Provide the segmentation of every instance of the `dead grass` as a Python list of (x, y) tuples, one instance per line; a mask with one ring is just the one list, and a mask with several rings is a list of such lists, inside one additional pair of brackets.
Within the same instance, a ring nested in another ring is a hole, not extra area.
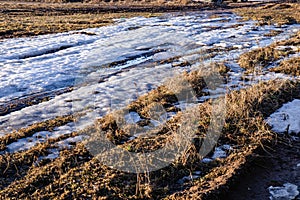
[(96, 4), (59, 4), (37, 3), (0, 2), (0, 23), (0, 38), (7, 38), (38, 35), (43, 34), (56, 33), (89, 28), (94, 28), (108, 25), (114, 23), (113, 19), (125, 17), (128, 18), (136, 16), (146, 16), (144, 17), (158, 16), (160, 13), (154, 13), (150, 11), (146, 12), (140, 12), (130, 11), (126, 12), (112, 11), (108, 8), (106, 9)]
[(199, 97), (205, 94), (203, 90), (206, 86), (205, 79), (204, 81), (203, 77), (208, 77), (214, 73), (218, 73), (223, 76), (230, 70), (223, 64), (212, 63), (206, 67), (202, 67), (199, 71), (193, 71), (189, 73), (184, 73), (176, 77), (171, 78), (170, 83), (166, 86), (161, 86), (145, 95), (142, 96), (128, 106), (128, 110), (138, 112), (142, 117), (149, 118), (149, 109), (150, 111), (154, 103), (158, 103), (162, 105), (167, 111), (177, 111), (173, 104), (178, 102), (176, 95), (180, 93), (186, 89), (186, 87), (190, 87), (195, 93)]
[[(258, 20), (258, 26), (268, 25), (275, 24), (278, 26), (285, 25), (300, 23), (300, 7), (299, 3), (269, 3), (262, 6), (251, 8), (243, 8), (233, 9), (236, 13), (244, 17), (245, 20)], [(299, 32), (289, 39), (284, 41), (276, 42), (266, 47), (261, 48), (250, 51), (245, 53), (241, 55), (238, 61), (241, 67), (252, 71), (256, 68), (263, 68), (277, 60), (284, 58), (293, 53), (299, 52), (299, 47), (297, 51), (290, 49), (285, 49), (281, 50), (276, 47), (281, 46), (291, 46), (300, 47), (300, 32)], [(279, 32), (273, 31), (266, 35), (272, 37), (281, 33)]]
[[(83, 147), (83, 145), (78, 145), (75, 149), (67, 151), (67, 150), (62, 152), (60, 157), (52, 162), (45, 165), (40, 165), (36, 166), (32, 163), (37, 160), (37, 152), (33, 151), (36, 155), (27, 157), (27, 159), (21, 159), (15, 160), (17, 155), (22, 155), (22, 153), (19, 153), (9, 159), (5, 160), (9, 166), (6, 169), (3, 177), (8, 175), (13, 176), (11, 178), (20, 176), (20, 179), (15, 181), (14, 183), (19, 185), (18, 189), (12, 185), (7, 187), (6, 190), (7, 193), (0, 191), (0, 196), (4, 197), (12, 195), (14, 194), (9, 192), (15, 192), (16, 189), (19, 193), (18, 198), (23, 198), (28, 195), (32, 193), (39, 188), (49, 184), (53, 180), (61, 175), (62, 173), (67, 171), (74, 167), (79, 166), (83, 163), (89, 160), (89, 155), (87, 151)], [(14, 176), (16, 172), (19, 176)], [(14, 166), (19, 168), (14, 168)], [(45, 179), (43, 178), (48, 177)], [(45, 154), (45, 148), (44, 151)]]
[(230, 140), (230, 144), (237, 144), (240, 148), (233, 152), (217, 166), (213, 168), (203, 177), (193, 182), (189, 188), (183, 191), (176, 192), (165, 199), (218, 199), (222, 193), (228, 191), (230, 184), (236, 180), (238, 176), (251, 161), (260, 150), (266, 148), (265, 145), (274, 139), (273, 135), (269, 130), (268, 125), (264, 122), (264, 118), (274, 111), (284, 103), (294, 98), (299, 98), (300, 84), (287, 81), (271, 81), (267, 83), (261, 83), (248, 89), (232, 93), (227, 96), (227, 111), (226, 124), (223, 131), (223, 139)]
[(265, 35), (263, 36), (269, 37), (273, 37), (278, 35), (284, 32), (280, 30), (271, 30), (270, 33), (263, 34)]
[(74, 137), (78, 135), (77, 131), (72, 133), (63, 135), (57, 138), (49, 139), (43, 143), (39, 143), (35, 146), (27, 150), (18, 152), (12, 154), (8, 153), (0, 155), (0, 170), (1, 176), (0, 181), (1, 185), (0, 189), (3, 189), (3, 187), (7, 186), (12, 182), (22, 178), (27, 174), (29, 169), (33, 168), (35, 166), (42, 166), (50, 161), (44, 160), (38, 163), (40, 164), (35, 164), (38, 160), (40, 156), (48, 155), (48, 149), (55, 148), (55, 143), (70, 137)]
[[(139, 126), (140, 125), (144, 126), (149, 124), (151, 119), (156, 117), (151, 115), (156, 112), (158, 108), (168, 112), (178, 112), (181, 110), (174, 105), (179, 102), (177, 97), (186, 92), (190, 95), (190, 91), (186, 90), (188, 88), (195, 93), (194, 95), (199, 97), (208, 93), (202, 91), (207, 86), (203, 77), (208, 77), (215, 73), (219, 75), (221, 74), (223, 78), (229, 69), (223, 64), (212, 63), (197, 71), (193, 71), (189, 73), (184, 73), (178, 76), (172, 78), (164, 85), (160, 86), (146, 94), (141, 96), (135, 101), (131, 103), (126, 107), (129, 112), (137, 112), (142, 119), (139, 123), (139, 125), (128, 125), (125, 127), (118, 127), (118, 123), (123, 121), (118, 116), (124, 115), (123, 111), (118, 111), (102, 118), (97, 122), (97, 126), (102, 130), (106, 132), (106, 136), (115, 144), (119, 144), (131, 137), (130, 133), (143, 131)], [(129, 144), (124, 146), (127, 150), (130, 146), (132, 152), (139, 151), (144, 151), (148, 148), (148, 150), (152, 150), (160, 148), (163, 143), (168, 139), (167, 135), (173, 131), (173, 132), (179, 127), (173, 125), (178, 118), (174, 118), (165, 127), (161, 127), (153, 135), (163, 135), (154, 139), (151, 137), (144, 141), (131, 141), (136, 145)], [(131, 148), (135, 146), (139, 146), (135, 148)]]
[(47, 0), (40, 1), (30, 0), (20, 1), (17, 0), (13, 1), (0, 1), (0, 39), (6, 38), (21, 37), (64, 32), (74, 30), (79, 30), (89, 28), (94, 28), (109, 25), (114, 23), (113, 19), (126, 17), (127, 18), (138, 16), (151, 17), (160, 15), (165, 12), (189, 10), (210, 9), (214, 6), (210, 4), (196, 3), (196, 4), (189, 0), (177, 0), (173, 1), (161, 0), (122, 0), (118, 1), (112, 0)]
[(29, 137), (33, 135), (35, 133), (41, 131), (52, 131), (55, 127), (64, 125), (75, 120), (75, 118), (73, 115), (69, 115), (67, 116), (61, 116), (57, 117), (54, 119), (47, 120), (43, 122), (36, 123), (26, 128), (23, 128), (17, 131), (11, 132), (13, 133), (6, 134), (2, 137), (0, 137), (0, 151), (5, 150), (6, 146), (7, 145), (18, 140), (19, 139)]
[(76, 13), (70, 14), (58, 13), (51, 16), (46, 15), (42, 15), (28, 14), (20, 12), (16, 15), (8, 14), (0, 14), (0, 17), (4, 20), (0, 22), (0, 38), (6, 38), (26, 36), (31, 36), (45, 34), (54, 33), (65, 32), (73, 30), (78, 30), (88, 28), (94, 28), (108, 25), (114, 23), (113, 19), (117, 18), (139, 16), (154, 16), (154, 14), (148, 13), (129, 13), (125, 14), (121, 13), (92, 14)]
[[(267, 66), (280, 59), (286, 58), (287, 57), (291, 54), (292, 54), (296, 53), (300, 51), (300, 31), (290, 38), (290, 39), (282, 41), (276, 42), (268, 46), (259, 48), (245, 53), (240, 56), (238, 62), (241, 67), (246, 69), (253, 70), (258, 67), (263, 68)], [(281, 46), (285, 46), (287, 48), (280, 49), (279, 47)], [(297, 48), (293, 49), (288, 46), (293, 46)]]
[(33, 3), (31, 2), (58, 4), (71, 4), (69, 3), (76, 4), (99, 4), (103, 6), (104, 5), (115, 5), (113, 6), (120, 5), (136, 5), (134, 6), (141, 5), (146, 5), (144, 4), (151, 5), (160, 5), (164, 4), (173, 5), (185, 5), (193, 3), (191, 2), (193, 1), (185, 0), (176, 0), (171, 2), (160, 0), (162, 1), (156, 0), (109, 0), (15, 0), (15, 2), (28, 2)]
[[(15, 198), (28, 199), (92, 199), (159, 199), (163, 198), (170, 199), (200, 199), (217, 199), (223, 191), (227, 191), (229, 185), (259, 152), (275, 139), (275, 134), (270, 131), (270, 127), (265, 123), (264, 119), (285, 103), (296, 98), (300, 98), (300, 82), (278, 80), (260, 83), (240, 91), (236, 91), (226, 95), (226, 108), (225, 124), (217, 145), (230, 144), (234, 149), (227, 158), (217, 160), (208, 164), (202, 163), (201, 158), (198, 154), (199, 144), (195, 141), (201, 141), (205, 136), (210, 123), (212, 110), (216, 109), (210, 101), (205, 102), (194, 109), (197, 120), (197, 129), (194, 142), (180, 158), (161, 170), (136, 175), (119, 171), (105, 166), (95, 158), (92, 158), (81, 142), (75, 148), (61, 152), (60, 157), (51, 162), (34, 165), (39, 156), (48, 154), (46, 150), (62, 138), (37, 145), (29, 150), (12, 154), (0, 155), (0, 185), (1, 183), (0, 199), (11, 199)], [(162, 147), (166, 142), (171, 139), (180, 126), (185, 115), (173, 106), (178, 100), (174, 92), (170, 92), (167, 86), (160, 86), (159, 88), (150, 92), (128, 106), (128, 110), (137, 112), (146, 122), (151, 116), (151, 111), (159, 102), (167, 111), (176, 111), (177, 115), (154, 131), (151, 137), (138, 137), (132, 140), (128, 141), (131, 129), (119, 129), (113, 114), (104, 117), (96, 122), (96, 127), (90, 127), (92, 132), (100, 126), (102, 131), (118, 146), (132, 152), (141, 152), (152, 151)], [(253, 68), (263, 63), (262, 66), (283, 56), (274, 49), (261, 50), (258, 57), (254, 56), (257, 52), (253, 52), (242, 59), (245, 63), (251, 58), (254, 64), (244, 64)], [(206, 85), (203, 78), (209, 70), (205, 70), (184, 74), (175, 78), (183, 80), (189, 83), (198, 96), (203, 95), (202, 90)], [(20, 132), (13, 133), (1, 140), (4, 146), (19, 138), (26, 137), (41, 129), (54, 127), (66, 122), (60, 120), (51, 122), (53, 126), (46, 123), (24, 129)], [(190, 182), (183, 186), (176, 184), (177, 180), (190, 174), (193, 170), (200, 170), (202, 174), (201, 178)], [(297, 35), (290, 40), (279, 43), (277, 45), (299, 44)], [(216, 71), (225, 75), (228, 70), (225, 65), (221, 64), (215, 66)], [(296, 73), (298, 68), (291, 67), (284, 62), (284, 68)], [(176, 86), (177, 92), (185, 88)], [(298, 63), (298, 59), (289, 62)], [(179, 144), (183, 141), (174, 141)], [(79, 133), (71, 133), (75, 136)]]
[(295, 76), (300, 76), (300, 57), (297, 57), (293, 58), (280, 62), (279, 66), (274, 68), (272, 68), (268, 71), (279, 73), (283, 73)]
[(258, 25), (266, 25), (277, 24), (279, 25), (300, 23), (300, 7), (298, 3), (271, 3), (266, 5), (254, 8), (240, 8), (233, 10), (236, 12), (240, 15), (243, 16), (245, 20), (256, 20), (258, 21)]

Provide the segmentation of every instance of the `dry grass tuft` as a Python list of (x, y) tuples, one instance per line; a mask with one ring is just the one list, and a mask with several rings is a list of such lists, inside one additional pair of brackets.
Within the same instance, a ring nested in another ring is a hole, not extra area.
[(266, 25), (277, 24), (279, 25), (300, 23), (300, 7), (298, 3), (272, 3), (261, 7), (251, 8), (252, 9), (246, 8), (241, 8), (235, 9), (235, 13), (236, 12), (247, 20), (256, 20), (258, 21), (258, 25)]
[(269, 37), (273, 37), (278, 35), (284, 32), (280, 30), (271, 30), (270, 33), (263, 34), (265, 35), (263, 36)]
[[(247, 69), (252, 70), (258, 67), (262, 68), (267, 66), (271, 64), (275, 61), (285, 58), (292, 54), (296, 53), (300, 51), (300, 31), (290, 38), (290, 39), (282, 41), (276, 42), (268, 46), (249, 51), (245, 53), (240, 56), (238, 62), (241, 67)], [(292, 46), (297, 47), (294, 49), (287, 46)], [(280, 49), (281, 45), (287, 48)]]
[(282, 73), (283, 73), (295, 76), (300, 76), (300, 57), (295, 57), (281, 62), (278, 67), (272, 68), (270, 70), (271, 72)]
[(241, 55), (238, 62), (241, 67), (247, 69), (254, 69), (257, 67), (265, 67), (280, 59), (288, 55), (289, 53), (290, 52), (276, 50), (273, 45), (269, 47), (264, 47), (247, 52)]
[(42, 166), (50, 161), (44, 160), (38, 163), (40, 164), (35, 164), (38, 160), (40, 156), (48, 155), (48, 149), (55, 148), (55, 143), (63, 140), (67, 138), (74, 137), (78, 135), (78, 133), (74, 132), (72, 133), (63, 135), (57, 138), (51, 139), (47, 139), (47, 141), (43, 143), (40, 143), (30, 149), (10, 154), (11, 153), (7, 153), (0, 156), (0, 173), (1, 175), (0, 182), (2, 186), (0, 189), (12, 182), (25, 176), (28, 172), (28, 170), (38, 166)]

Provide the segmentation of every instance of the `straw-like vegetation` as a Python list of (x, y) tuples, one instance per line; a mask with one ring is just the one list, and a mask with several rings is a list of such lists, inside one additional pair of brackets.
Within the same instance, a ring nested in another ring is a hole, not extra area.
[[(300, 50), (300, 32), (297, 32), (294, 36), (287, 40), (276, 42), (268, 46), (259, 48), (254, 50), (252, 50), (241, 55), (238, 62), (241, 67), (247, 69), (252, 70), (256, 68), (263, 68), (281, 59), (287, 58), (290, 54), (294, 54), (299, 52)], [(291, 48), (291, 46), (293, 47), (295, 48)]]
[(234, 11), (245, 18), (245, 20), (257, 20), (258, 22), (257, 26), (258, 25), (268, 25), (275, 24), (279, 26), (283, 25), (288, 24), (288, 25), (298, 23), (300, 22), (300, 8), (299, 4), (295, 3), (271, 3), (264, 6), (253, 8), (252, 9), (246, 8), (239, 8)]
[(294, 58), (293, 58), (280, 62), (279, 66), (274, 68), (272, 68), (269, 70), (273, 72), (280, 73), (289, 74), (295, 76), (300, 76), (300, 57), (296, 57)]
[(108, 25), (114, 23), (113, 19), (127, 17), (141, 16), (150, 17), (159, 15), (158, 13), (150, 12), (141, 12), (135, 11), (121, 12), (123, 9), (115, 10), (112, 8), (110, 12), (106, 12), (111, 9), (95, 4), (63, 4), (35, 3), (0, 2), (0, 19), (0, 39), (5, 38), (40, 35), (44, 34), (64, 32), (74, 30), (78, 30), (88, 28), (94, 28)]

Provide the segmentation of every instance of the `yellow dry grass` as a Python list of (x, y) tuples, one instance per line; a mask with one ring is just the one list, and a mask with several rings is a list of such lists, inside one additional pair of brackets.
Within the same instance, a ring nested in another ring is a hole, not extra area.
[(88, 28), (94, 28), (108, 25), (114, 23), (113, 19), (125, 17), (130, 17), (143, 15), (148, 17), (154, 15), (150, 13), (129, 13), (125, 14), (121, 13), (92, 14), (75, 13), (71, 14), (59, 14), (51, 16), (44, 15), (40, 16), (36, 15), (29, 15), (25, 13), (24, 14), (12, 15), (0, 14), (1, 19), (0, 24), (0, 38), (5, 38), (25, 36), (31, 36), (52, 33), (67, 32), (65, 31), (78, 30)]
[[(268, 46), (259, 48), (242, 54), (239, 58), (238, 62), (241, 67), (247, 69), (252, 70), (258, 67), (263, 68), (267, 66), (280, 59), (286, 58), (287, 57), (291, 54), (299, 53), (300, 49), (300, 32), (297, 32), (296, 34), (289, 39), (277, 42), (274, 43)], [(287, 48), (280, 48), (281, 46), (285, 46)], [(289, 46), (293, 46), (295, 48), (290, 48)]]
[(150, 17), (159, 15), (158, 13), (154, 13), (150, 11), (146, 12), (137, 12), (127, 9), (128, 12), (121, 12), (122, 9), (114, 10), (114, 7), (104, 6), (96, 4), (82, 4), (74, 3), (70, 4), (54, 3), (39, 3), (35, 2), (31, 3), (11, 2), (0, 2), (0, 25), (0, 38), (7, 38), (38, 35), (43, 34), (64, 32), (74, 30), (99, 27), (108, 25), (114, 23), (113, 19), (126, 17), (127, 18), (138, 16)]
[(295, 76), (300, 76), (300, 57), (296, 57), (294, 58), (290, 58), (292, 59), (285, 60), (281, 62), (280, 63), (278, 67), (272, 68), (269, 70), (272, 72), (282, 73), (289, 74)]
[(258, 25), (263, 25), (278, 24), (276, 25), (292, 24), (299, 23), (300, 21), (300, 7), (299, 3), (271, 3), (266, 5), (255, 8), (239, 8), (234, 10), (236, 13), (244, 17), (245, 20), (256, 20), (259, 22)]

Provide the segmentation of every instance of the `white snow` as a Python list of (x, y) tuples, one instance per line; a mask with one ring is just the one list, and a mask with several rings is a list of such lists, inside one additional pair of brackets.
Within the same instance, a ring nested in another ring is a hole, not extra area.
[(226, 158), (227, 157), (227, 153), (223, 150), (224, 149), (220, 147), (216, 147), (213, 155), (211, 158), (214, 160), (218, 158)]
[(194, 171), (193, 174), (198, 175), (202, 174), (201, 173), (201, 171)]
[(70, 148), (74, 145), (72, 144), (74, 144), (81, 141), (88, 136), (80, 135), (79, 136), (71, 137), (60, 141), (56, 143), (58, 145), (59, 149)]
[(27, 150), (34, 146), (38, 143), (45, 142), (47, 139), (52, 138), (52, 139), (57, 138), (60, 136), (71, 133), (74, 129), (75, 124), (73, 123), (68, 123), (66, 125), (54, 128), (55, 129), (51, 132), (47, 131), (42, 131), (34, 133), (31, 137), (28, 137), (20, 139), (15, 142), (9, 144), (7, 147), (6, 151), (12, 153), (19, 151), (26, 150)]
[(198, 178), (201, 176), (198, 176), (202, 173), (201, 172), (196, 175), (194, 175), (194, 174), (189, 176), (185, 176), (177, 181), (177, 183), (182, 185), (183, 184), (186, 182), (193, 181), (193, 180)]
[(213, 161), (211, 158), (203, 158), (201, 162), (207, 164)]
[(124, 117), (126, 121), (126, 123), (131, 124), (137, 123), (137, 122), (141, 120), (141, 118), (138, 113), (134, 112), (129, 112), (129, 113), (124, 116)]
[(227, 157), (229, 152), (233, 150), (233, 147), (229, 146), (231, 145), (225, 144), (224, 145), (216, 147), (215, 148), (213, 152), (213, 155), (210, 157), (206, 157), (201, 160), (201, 162), (207, 164), (217, 159), (227, 158), (225, 157)]
[(298, 186), (295, 185), (290, 183), (286, 183), (281, 187), (276, 187), (270, 186), (268, 189), (270, 193), (270, 200), (293, 200), (299, 195)]
[[(46, 139), (47, 135), (50, 135), (50, 132), (46, 131), (42, 131), (42, 132), (35, 133), (32, 137), (29, 137), (20, 139), (16, 142), (10, 143), (12, 144), (7, 145), (7, 151), (11, 153), (13, 152), (25, 150), (29, 149), (37, 144), (37, 143), (45, 141), (45, 137)], [(40, 135), (43, 138), (39, 138)]]
[(278, 133), (283, 133), (296, 134), (296, 135), (300, 133), (300, 100), (296, 99), (291, 102), (285, 104), (268, 118), (267, 120), (268, 124), (272, 127), (272, 130)]

